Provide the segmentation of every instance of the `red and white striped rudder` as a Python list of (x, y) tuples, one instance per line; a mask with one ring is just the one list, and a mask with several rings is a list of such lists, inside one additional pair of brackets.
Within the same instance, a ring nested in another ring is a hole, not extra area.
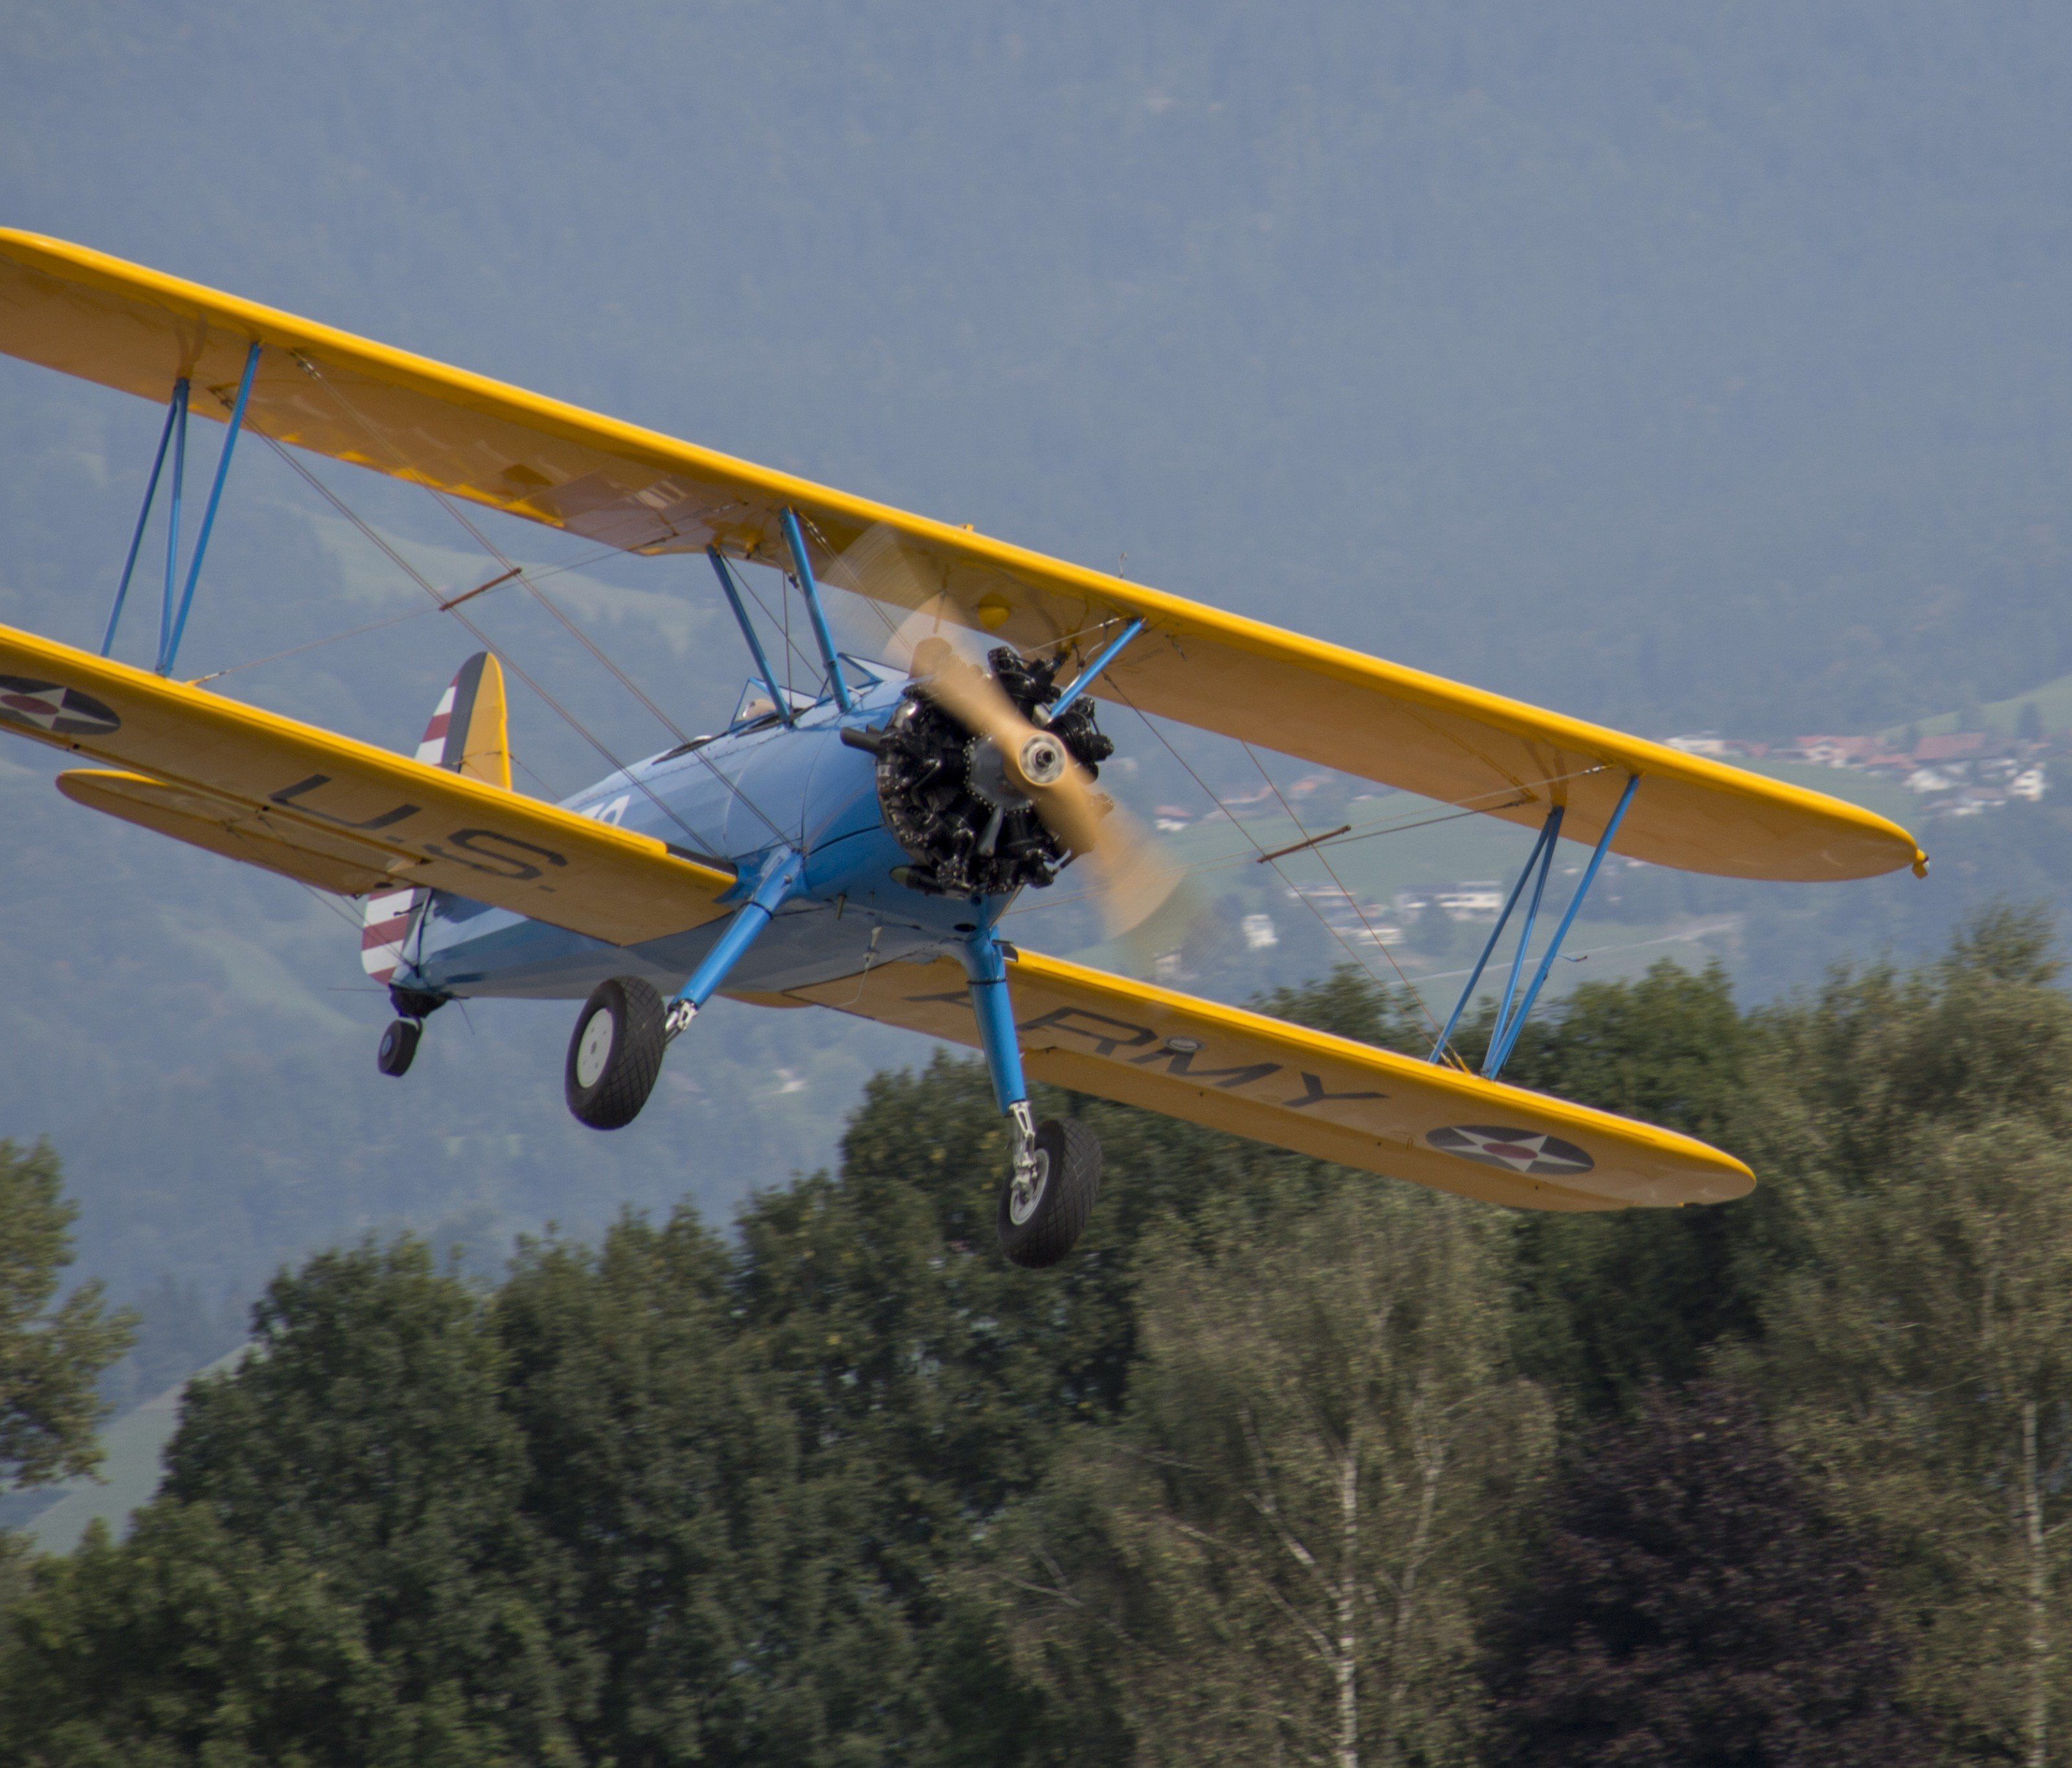
[[(416, 751), (417, 760), (445, 767), (508, 790), (510, 775), (506, 700), (501, 669), (493, 655), (480, 652), (468, 660), (442, 694)], [(364, 909), (361, 955), (364, 971), (376, 981), (387, 984), (403, 962), (405, 946), (429, 891), (406, 886), (370, 896)]]

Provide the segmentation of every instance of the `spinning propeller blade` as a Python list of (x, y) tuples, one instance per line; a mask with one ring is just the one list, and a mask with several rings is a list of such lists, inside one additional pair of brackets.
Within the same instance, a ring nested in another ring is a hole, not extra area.
[(921, 691), (965, 728), (995, 746), (1013, 786), (1030, 799), (1040, 818), (1074, 853), (1090, 857), (1097, 869), (1101, 907), (1112, 937), (1145, 923), (1174, 895), (1182, 878), (1132, 819), (1096, 788), (1088, 774), (1057, 737), (1034, 725), (1018, 709), (992, 676), (964, 660), (948, 639), (932, 635), (921, 640), (914, 652), (911, 669)]
[(870, 528), (821, 570), (823, 584), (849, 592), (832, 612), (845, 649), (883, 661), (902, 672), (911, 673), (916, 648), (931, 636), (944, 640), (967, 662), (982, 667), (986, 640), (957, 618), (948, 599), (940, 591), (940, 571), (931, 573), (891, 528), (881, 524)]

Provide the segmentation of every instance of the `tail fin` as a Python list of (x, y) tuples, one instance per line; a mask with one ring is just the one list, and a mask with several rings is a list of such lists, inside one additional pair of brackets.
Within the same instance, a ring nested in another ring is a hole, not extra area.
[[(511, 770), (504, 685), (501, 668), (493, 655), (479, 652), (465, 663), (438, 702), (416, 753), (417, 759), (508, 791)], [(405, 945), (428, 892), (418, 888), (406, 888), (370, 896), (363, 911), (362, 968), (375, 981), (388, 983), (402, 961)]]
[(511, 787), (511, 771), (507, 724), (507, 705), (503, 675), (496, 659), (487, 652), (477, 653), (466, 662), (440, 701), (417, 752), (417, 759), (508, 790)]

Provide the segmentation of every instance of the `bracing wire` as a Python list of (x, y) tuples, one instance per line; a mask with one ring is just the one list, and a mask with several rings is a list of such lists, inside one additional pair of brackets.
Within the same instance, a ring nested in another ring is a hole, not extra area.
[[(1491, 812), (1481, 808), (1453, 808), (1432, 816), (1366, 828), (1356, 828), (1344, 835), (1304, 845), (1297, 850), (1308, 851), (1326, 845), (1338, 847), (1382, 836), (1412, 831)], [(1174, 868), (1186, 877), (1197, 877), (1240, 867), (1272, 862), (1287, 853), (1263, 853), (1255, 843), (1250, 851), (1215, 854)], [(1008, 913), (1022, 914), (1093, 898), (1101, 894), (1098, 888), (1046, 896), (1039, 901), (1020, 903)]]
[[(283, 650), (228, 666), (192, 679), (189, 685), (197, 685), (253, 669), (395, 626), (428, 618), (435, 614), (449, 611), (452, 603), (443, 602), (438, 606), (417, 609), (323, 636)], [(598, 552), (569, 563), (543, 568), (536, 574), (544, 577), (580, 569), (616, 550), (601, 548)], [(496, 581), (465, 592), (454, 601), (468, 599), (502, 586)]]
[[(680, 745), (691, 740), (613, 660), (588, 639), (465, 514), (453, 500), (435, 486), (426, 485), (426, 491), (481, 546), (524, 583), (532, 594), (631, 693), (673, 734)], [(296, 359), (306, 372), (327, 391), (343, 412), (403, 468), (408, 466), (384, 434), (370, 422), (312, 360), (298, 355)], [(690, 754), (728, 792), (762, 822), (779, 844), (792, 845), (785, 831), (705, 753), (694, 748)], [(628, 767), (516, 663), (506, 657), (515, 673), (622, 774)], [(696, 843), (700, 837), (643, 781), (630, 782)], [(371, 536), (372, 529), (326, 490), (324, 495)], [(429, 590), (430, 586), (384, 542), (382, 548)], [(462, 615), (454, 616), (487, 647), (490, 641)], [(319, 483), (298, 463), (290, 462), (313, 485)]]
[[(1135, 713), (1147, 729), (1210, 800), (1254, 847), (1260, 859), (1265, 860), (1268, 850), (1252, 836), (1197, 771), (1115, 682), (1109, 683), (1109, 690)], [(1317, 906), (1296, 890), (1285, 868), (1277, 859), (1268, 861), (1293, 895), (1305, 906), (1352, 962), (1372, 981), (1386, 985), (1338, 929), (1330, 924)], [(1418, 1005), (1429, 1021), (1433, 1017), (1419, 997)], [(1433, 1020), (1434, 1032), (1440, 1028)]]
[[(1371, 942), (1382, 953), (1404, 990), (1413, 992), (1408, 977), (1382, 940), (1357, 897), (1345, 885), (1320, 845), (1311, 848), (1344, 900), (1350, 906)], [(1249, 742), (1240, 740), (1240, 745), (1292, 824), (1305, 838), (1310, 832), (1299, 818)], [(1262, 851), (1261, 858), (1272, 864), (1279, 873), (1278, 855), (1270, 858)], [(1418, 996), (1420, 1009), (1429, 1020), (1432, 1016)], [(1435, 1021), (1433, 1030), (1439, 1029)]]
[[(446, 602), (436, 587), (393, 545), (278, 441), (261, 435), (271, 449), (436, 602)], [(491, 652), (572, 730), (609, 763), (615, 773), (627, 774), (627, 766), (568, 708), (500, 647), (467, 615), (449, 606), (444, 609), (487, 650)], [(688, 837), (693, 846), (701, 845), (703, 838), (642, 780), (630, 782)], [(747, 808), (767, 825), (779, 841), (788, 841), (785, 834), (738, 786), (707, 759), (706, 765)]]

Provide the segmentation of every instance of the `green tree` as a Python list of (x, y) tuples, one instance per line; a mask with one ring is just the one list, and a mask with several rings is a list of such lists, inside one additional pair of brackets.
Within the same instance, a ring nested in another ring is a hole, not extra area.
[[(1731, 1206), (1578, 1215), (1527, 1215), (1513, 1219), (1520, 1355), (1525, 1369), (1567, 1404), (1594, 1413), (1616, 1408), (1648, 1380), (1687, 1381), (1700, 1372), (1710, 1346), (1753, 1330), (1762, 1282), (1786, 1223), (1766, 1174), (1754, 1196)], [(1633, 982), (1585, 985), (1525, 1030), (1503, 1078), (1517, 1083), (1671, 1128), (1741, 1152), (1749, 1137), (1745, 1104), (1752, 1040), (1725, 972), (1716, 964), (1696, 975), (1665, 960)], [(1486, 1014), (1462, 1042), (1472, 1061), (1486, 1046), (1490, 1022)]]
[(1950, 1750), (1969, 1760), (2015, 1758), (2042, 1768), (2067, 1696), (2065, 1643), (2072, 1620), (2062, 1534), (2072, 1453), (2072, 1004), (2055, 985), (2046, 924), (2040, 916), (1999, 910), (1967, 928), (1943, 962), (1906, 978), (1882, 970), (1837, 978), (1814, 1003), (1778, 1015), (1761, 1081), (1771, 1157), (1790, 1176), (1801, 1227), (1799, 1258), (1779, 1270), (1765, 1302), (1762, 1351), (1741, 1360), (1774, 1396), (1790, 1443), (1842, 1511), (1881, 1534), (1898, 1567), (1918, 1638), (1914, 1674), (1921, 1699), (1945, 1717)]
[(1061, 1757), (1114, 1756), (1126, 1737), (1144, 1762), (1328, 1759), (1341, 1765), (1466, 1760), (1476, 1722), (1473, 1615), (1549, 1440), (1544, 1400), (1509, 1367), (1498, 1239), (1489, 1216), (1449, 1199), (1347, 1183), (1326, 1201), (1262, 1234), (1248, 1226), (1201, 1252), (1174, 1246), (1148, 1281), (1127, 1412), (1116, 1433), (1085, 1437), (1013, 1532), (992, 1585), (1009, 1612), (1022, 1671), (1081, 1719), (1046, 1740)]
[(530, 1532), (516, 1507), (526, 1472), (520, 1436), (498, 1404), (503, 1359), (475, 1294), (435, 1269), (421, 1244), (326, 1253), (277, 1280), (254, 1313), (255, 1351), (236, 1370), (191, 1385), (162, 1492), (121, 1546), (96, 1540), (75, 1557), (37, 1566), (31, 1593), (11, 1612), (0, 1671), (7, 1761), (112, 1762), (154, 1748), (166, 1761), (352, 1761), (464, 1766), (520, 1757), (547, 1762), (573, 1760), (561, 1714), (565, 1688), (540, 1612), (528, 1599)]
[(623, 1220), (594, 1250), (551, 1241), (525, 1248), (490, 1310), (504, 1360), (504, 1408), (524, 1439), (530, 1473), (520, 1507), (531, 1555), (526, 1580), (565, 1670), (569, 1732), (582, 1760), (621, 1762), (831, 1762), (874, 1759), (890, 1740), (926, 1735), (926, 1692), (913, 1675), (915, 1647), (902, 1612), (885, 1601), (871, 1551), (879, 1517), (867, 1486), (840, 1465), (803, 1472), (811, 1447), (755, 1334), (742, 1329), (727, 1248), (685, 1211), (663, 1226)]
[(1903, 1656), (1878, 1607), (1872, 1550), (1825, 1515), (1745, 1396), (1714, 1383), (1679, 1393), (1651, 1388), (1629, 1417), (1596, 1426), (1566, 1453), (1541, 1553), (1492, 1626), (1491, 1684), (1498, 1720), (1493, 1762), (1566, 1768), (1901, 1768), (1934, 1760), (1929, 1734), (1897, 1705)]
[(102, 1412), (94, 1384), (101, 1372), (126, 1352), (135, 1333), (134, 1315), (105, 1310), (101, 1283), (89, 1281), (57, 1300), (63, 1275), (73, 1257), (70, 1230), (77, 1211), (62, 1195), (62, 1170), (56, 1154), (44, 1143), (25, 1150), (10, 1141), (0, 1140), (0, 1476), (24, 1486), (91, 1471), (101, 1458), (94, 1430)]
[(38, 1565), (35, 1597), (9, 1617), (9, 1637), (0, 1659), (0, 1762), (54, 1768), (162, 1768), (203, 1762), (227, 1768), (343, 1768), (457, 1759), (424, 1748), (423, 1735), (397, 1724), (396, 1696), (368, 1648), (358, 1612), (319, 1569), (296, 1556), (268, 1555), (232, 1535), (208, 1507), (160, 1503), (143, 1512), (131, 1537), (116, 1547), (97, 1522), (74, 1554)]
[(549, 1761), (567, 1757), (566, 1692), (550, 1626), (528, 1588), (536, 1540), (520, 1504), (528, 1474), (524, 1441), (501, 1401), (508, 1360), (477, 1292), (438, 1269), (421, 1242), (322, 1254), (275, 1281), (253, 1312), (254, 1352), (235, 1371), (192, 1384), (168, 1458), (162, 1502), (205, 1507), (232, 1538), (275, 1564), (307, 1562), (353, 1613), (399, 1711), (396, 1723), (426, 1758), (460, 1761), (508, 1750)]
[(1864, 1521), (1881, 1527), (1910, 1573), (1923, 1629), (1922, 1683), (1928, 1696), (1952, 1718), (1954, 1745), (2005, 1749), (2041, 1768), (2069, 1690), (2064, 1650), (2072, 1617), (2064, 1537), (2072, 1457), (2072, 1172), (2059, 1125), (2004, 1120), (1921, 1137), (1910, 1161), (1877, 1192), (1836, 1199), (1819, 1223), (1817, 1265), (1781, 1287), (1771, 1309), (1766, 1374), (1786, 1403), (1794, 1443)]

